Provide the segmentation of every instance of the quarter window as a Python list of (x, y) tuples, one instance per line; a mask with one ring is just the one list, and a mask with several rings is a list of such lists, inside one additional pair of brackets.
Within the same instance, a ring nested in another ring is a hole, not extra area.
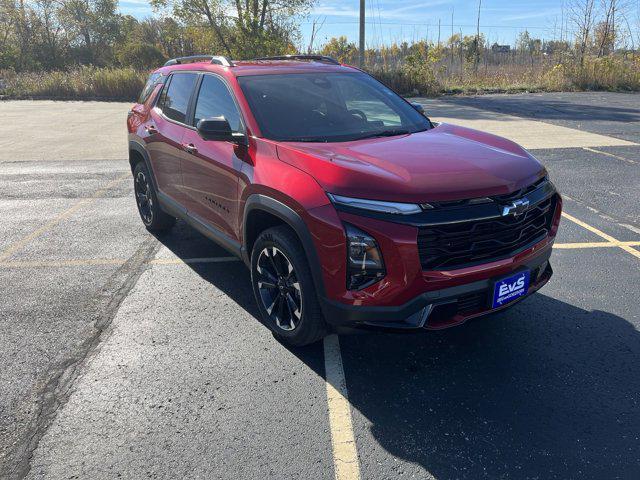
[(163, 98), (161, 98), (162, 105), (161, 106), (164, 115), (171, 119), (181, 123), (185, 123), (187, 110), (197, 75), (192, 73), (175, 73), (171, 75), (171, 80), (166, 89), (166, 95), (163, 91)]
[(145, 103), (155, 88), (157, 84), (162, 82), (162, 75), (159, 73), (152, 73), (149, 77), (138, 99), (138, 103), (141, 104)]
[(240, 116), (235, 103), (227, 87), (222, 80), (212, 75), (204, 75), (196, 104), (194, 119), (194, 125), (196, 125), (200, 119), (215, 117), (224, 116), (229, 123), (231, 130), (236, 132), (241, 130), (241, 125)]

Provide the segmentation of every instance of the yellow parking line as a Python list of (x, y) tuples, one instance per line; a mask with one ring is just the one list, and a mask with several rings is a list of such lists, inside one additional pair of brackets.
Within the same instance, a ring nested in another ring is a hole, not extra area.
[(621, 248), (628, 253), (640, 259), (640, 251), (628, 246), (623, 246), (619, 248)]
[(583, 147), (584, 150), (594, 153), (596, 153), (611, 157), (631, 164), (637, 164), (637, 162), (633, 160), (614, 154), (607, 152), (601, 151), (593, 148), (587, 147)]
[(628, 242), (586, 242), (564, 243), (558, 243), (554, 244), (554, 248), (563, 249), (578, 249), (601, 248), (606, 248), (628, 246), (640, 246), (640, 241), (630, 241)]
[(69, 217), (84, 206), (92, 203), (103, 196), (114, 186), (125, 179), (131, 176), (130, 172), (125, 174), (110, 182), (103, 188), (95, 193), (93, 197), (81, 200), (36, 230), (11, 245), (0, 253), (0, 262), (5, 260), (28, 244), (30, 242), (49, 230), (63, 220)]
[(31, 268), (66, 267), (86, 266), (121, 265), (125, 263), (125, 260), (121, 259), (68, 259), (64, 260), (36, 261), (24, 260), (26, 261), (8, 261), (0, 262), (0, 268)]
[(188, 264), (211, 263), (216, 263), (231, 262), (240, 261), (239, 257), (202, 257), (200, 258), (192, 258), (182, 259), (178, 258), (160, 259), (152, 259), (149, 263), (156, 265), (171, 265)]
[[(10, 261), (0, 261), (0, 268), (12, 268), (65, 267), (88, 266), (101, 266), (120, 265), (124, 264), (127, 260), (114, 258), (115, 259), (76, 259), (48, 260), (42, 261), (38, 260)], [(219, 263), (241, 261), (236, 257), (204, 257), (200, 258), (192, 258), (182, 259), (178, 258), (162, 259), (154, 259), (147, 262), (154, 265), (170, 265), (210, 263)]]
[[(97, 259), (72, 259), (50, 260), (32, 260), (0, 261), (0, 268), (37, 268), (60, 267), (95, 266), (100, 266), (121, 265), (125, 263), (126, 259), (110, 258), (101, 258)], [(237, 257), (231, 256), (225, 257), (198, 257), (182, 259), (180, 258), (158, 258), (150, 260), (148, 263), (154, 265), (182, 265), (236, 262), (242, 261)], [(555, 243), (553, 248), (560, 249), (581, 249), (604, 248), (617, 248), (636, 247), (640, 246), (640, 241), (607, 241), (605, 242), (581, 242)], [(639, 253), (632, 249), (633, 253)]]
[(324, 352), (326, 387), (335, 475), (335, 480), (360, 480), (360, 470), (352, 424), (350, 405), (340, 350), (338, 335), (332, 334), (324, 339)]
[(611, 243), (615, 243), (617, 247), (634, 256), (640, 259), (640, 251), (636, 250), (629, 245), (626, 245), (627, 242), (621, 242), (613, 237), (590, 225), (580, 220), (563, 211), (562, 216), (582, 227), (603, 238)]

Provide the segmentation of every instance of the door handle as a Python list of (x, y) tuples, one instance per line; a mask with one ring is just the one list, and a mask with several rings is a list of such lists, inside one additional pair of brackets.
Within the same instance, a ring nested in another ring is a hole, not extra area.
[(191, 143), (189, 144), (182, 144), (183, 149), (188, 153), (193, 154), (197, 153), (198, 149)]
[(145, 125), (145, 127), (144, 127), (146, 131), (149, 135), (157, 134), (158, 132), (157, 128), (155, 126), (151, 125)]

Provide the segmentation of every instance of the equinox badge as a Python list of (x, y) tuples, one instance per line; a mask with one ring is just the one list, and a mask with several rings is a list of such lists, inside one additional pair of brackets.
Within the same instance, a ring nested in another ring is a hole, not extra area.
[(526, 212), (529, 208), (529, 199), (524, 198), (513, 201), (510, 205), (503, 206), (502, 215), (503, 216), (513, 215), (515, 217), (519, 216)]

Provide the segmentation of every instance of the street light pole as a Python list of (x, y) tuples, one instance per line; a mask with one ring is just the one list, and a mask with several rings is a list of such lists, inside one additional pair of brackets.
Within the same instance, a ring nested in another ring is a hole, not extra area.
[(362, 68), (365, 62), (365, 0), (360, 0), (360, 11), (359, 34), (359, 67)]

